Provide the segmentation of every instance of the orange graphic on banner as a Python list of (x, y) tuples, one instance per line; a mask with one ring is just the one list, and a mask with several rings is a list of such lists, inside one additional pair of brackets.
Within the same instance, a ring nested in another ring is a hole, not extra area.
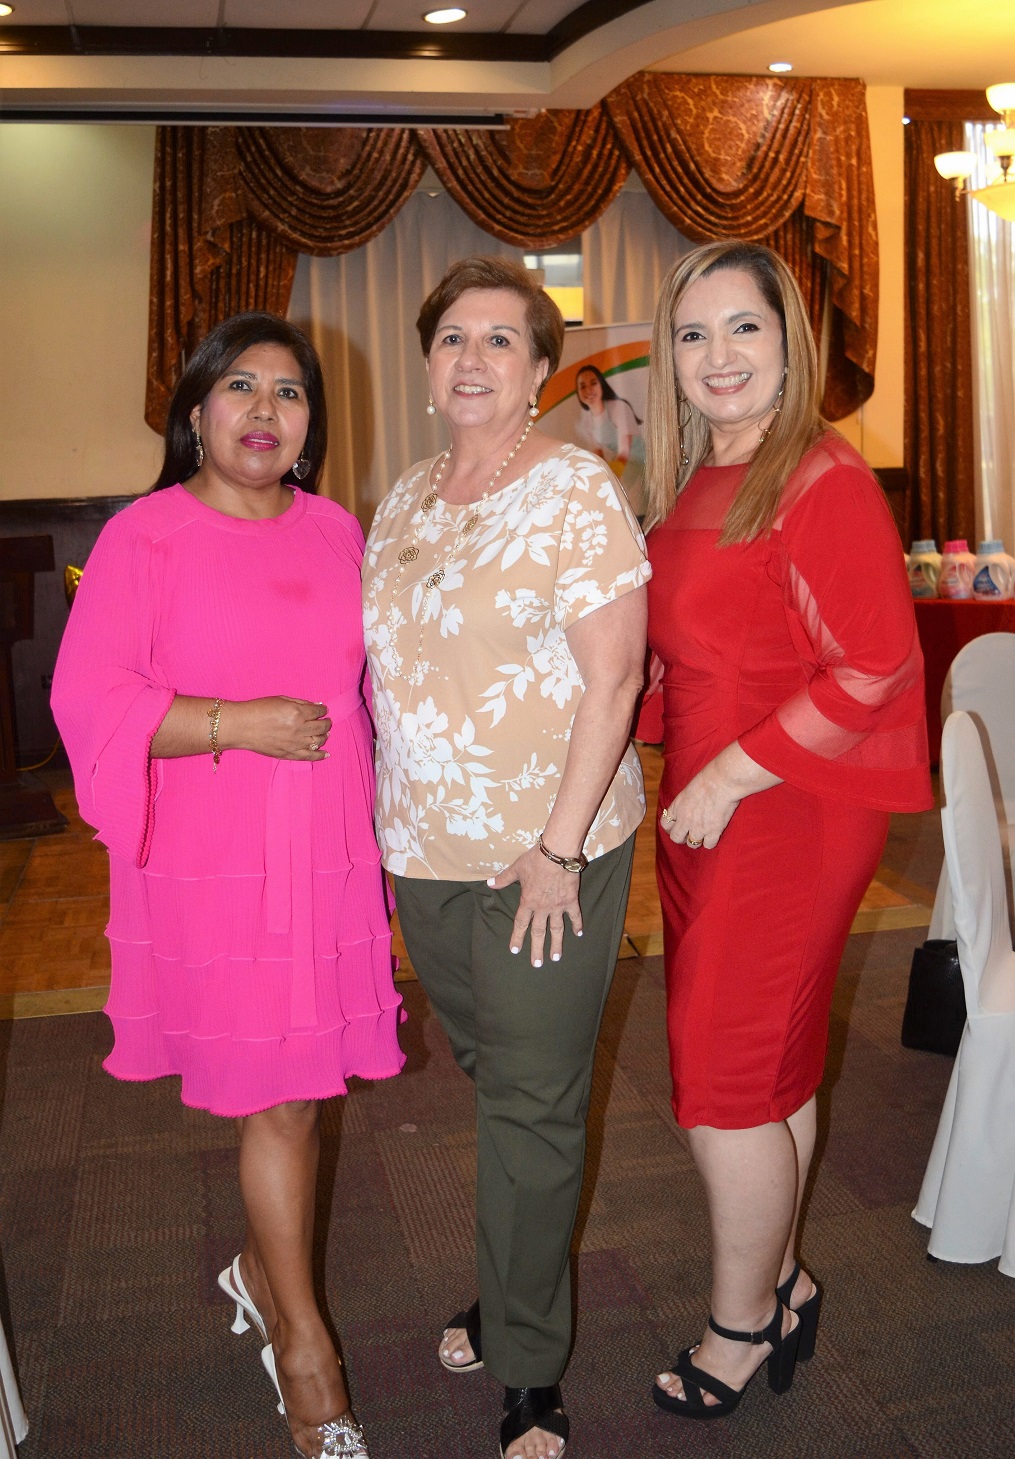
[(548, 382), (540, 401), (541, 415), (546, 413), (575, 393), (577, 375), (585, 366), (594, 365), (606, 376), (623, 366), (647, 365), (650, 341), (645, 339), (608, 347), (595, 352), (555, 373)]

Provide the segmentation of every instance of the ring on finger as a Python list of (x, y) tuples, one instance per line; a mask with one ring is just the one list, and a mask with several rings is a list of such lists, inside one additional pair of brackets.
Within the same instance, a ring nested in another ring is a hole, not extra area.
[(660, 821), (665, 826), (673, 825), (674, 818), (668, 809), (663, 809), (660, 815)]
[(685, 842), (688, 847), (694, 849), (700, 848), (703, 844), (703, 839), (694, 839), (688, 834), (685, 838)]

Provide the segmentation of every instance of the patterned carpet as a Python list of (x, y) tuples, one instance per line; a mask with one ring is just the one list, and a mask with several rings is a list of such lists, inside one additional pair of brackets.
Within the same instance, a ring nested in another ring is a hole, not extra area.
[[(838, 990), (829, 1073), (821, 1096), (824, 1152), (811, 1200), (804, 1250), (828, 1289), (819, 1350), (788, 1396), (776, 1398), (758, 1380), (733, 1418), (703, 1427), (668, 1419), (647, 1402), (650, 1377), (702, 1327), (706, 1309), (707, 1257), (701, 1192), (668, 1107), (661, 959), (622, 961), (610, 1001), (595, 1086), (591, 1156), (578, 1269), (579, 1325), (564, 1392), (574, 1427), (569, 1459), (643, 1459), (669, 1455), (796, 1459), (956, 1459), (1015, 1453), (1015, 1287), (992, 1267), (958, 1268), (927, 1262), (920, 1230), (909, 1219), (949, 1073), (948, 1060), (903, 1050), (897, 1040), (910, 951), (923, 931), (906, 929), (851, 937)], [(125, 1087), (100, 1072), (110, 1035), (101, 1015), (0, 1024), (3, 1107), (0, 1123), (0, 1225), (12, 1330), (31, 1430), (22, 1459), (279, 1459), (292, 1453), (250, 1334), (234, 1338), (214, 1277), (234, 1253), (241, 1228), (232, 1125), (180, 1107), (174, 1081)], [(472, 1292), (470, 1196), (474, 1152), (469, 1093), (417, 986), (407, 984), (409, 1065), (401, 1079), (357, 1088), (326, 1108), (327, 1242), (320, 1251), (320, 1275), (344, 1341), (353, 1392), (376, 1459), (493, 1459), (500, 1392), (487, 1375), (445, 1375), (433, 1355), (436, 1328)]]

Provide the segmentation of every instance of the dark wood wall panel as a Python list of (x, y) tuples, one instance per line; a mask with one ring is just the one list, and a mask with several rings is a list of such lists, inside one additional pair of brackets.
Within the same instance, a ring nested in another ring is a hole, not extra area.
[(68, 565), (83, 566), (104, 523), (135, 498), (127, 496), (68, 499), (0, 500), (0, 537), (30, 536), (41, 532), (53, 536), (55, 571), (35, 576), (35, 634), (32, 640), (16, 643), (12, 650), (19, 764), (35, 763), (47, 754), (58, 736), (49, 707), (49, 684), (68, 613), (64, 589), (64, 568)]

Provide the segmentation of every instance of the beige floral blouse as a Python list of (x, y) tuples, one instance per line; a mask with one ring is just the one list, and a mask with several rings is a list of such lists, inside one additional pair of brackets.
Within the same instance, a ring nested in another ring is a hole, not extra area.
[[(523, 477), (499, 489), (482, 505), (450, 506), (439, 499), (424, 520), (421, 510), (433, 461), (421, 462), (400, 478), (379, 508), (368, 538), (364, 563), (364, 624), (377, 736), (376, 827), (385, 868), (399, 876), (471, 881), (495, 875), (538, 840), (556, 796), (583, 684), (564, 631), (578, 619), (640, 586), (651, 576), (641, 533), (621, 488), (598, 456), (564, 444)], [(618, 847), (633, 833), (646, 812), (641, 770), (634, 746), (629, 746), (583, 848), (590, 859)], [(399, 555), (416, 545), (416, 560), (400, 564)], [(479, 518), (471, 531), (462, 530), (473, 515)]]

